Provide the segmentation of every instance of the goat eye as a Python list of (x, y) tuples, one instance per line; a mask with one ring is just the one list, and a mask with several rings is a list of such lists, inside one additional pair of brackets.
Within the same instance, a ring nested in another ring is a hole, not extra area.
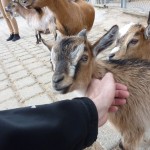
[(133, 39), (128, 43), (134, 45), (138, 43), (138, 39)]
[(80, 61), (85, 62), (88, 60), (88, 56), (87, 55), (83, 55), (80, 60)]

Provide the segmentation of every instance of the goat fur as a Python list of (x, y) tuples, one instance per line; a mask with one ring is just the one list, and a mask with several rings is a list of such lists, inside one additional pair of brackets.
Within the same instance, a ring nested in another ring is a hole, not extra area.
[(93, 6), (85, 1), (83, 0), (33, 0), (20, 0), (21, 4), (26, 7), (29, 8), (41, 8), (47, 6), (53, 13), (56, 19), (56, 21), (57, 29), (64, 35), (74, 35), (76, 34), (84, 28), (85, 28), (89, 31), (92, 28), (95, 16), (95, 12)]
[(150, 25), (150, 14), (149, 16), (148, 21), (148, 25), (149, 26), (145, 27), (141, 24), (131, 24), (129, 29), (128, 30), (123, 36), (119, 37), (117, 41), (116, 46), (111, 52), (110, 56), (108, 57), (111, 59), (123, 59), (134, 58), (145, 59), (149, 60), (150, 58), (150, 35), (149, 31)]
[(53, 88), (57, 91), (63, 94), (76, 90), (81, 91), (86, 90), (92, 78), (96, 78), (100, 79), (108, 72), (112, 73), (116, 82), (125, 84), (128, 88), (130, 95), (127, 100), (127, 104), (120, 106), (118, 111), (113, 114), (109, 114), (109, 119), (120, 132), (122, 136), (122, 143), (125, 150), (137, 150), (140, 146), (140, 144), (145, 134), (149, 128), (150, 120), (150, 63), (145, 60), (136, 59), (114, 60), (101, 60), (97, 58), (99, 53), (112, 44), (116, 38), (118, 30), (118, 26), (114, 26), (102, 37), (96, 42), (92, 45), (90, 43), (87, 39), (85, 31), (81, 31), (77, 36), (63, 37), (53, 45), (51, 50), (52, 58), (52, 63), (54, 67), (54, 73), (52, 79)]
[[(11, 13), (14, 14), (12, 13), (17, 13), (21, 16), (26, 20), (28, 25), (33, 29), (35, 30), (35, 34), (37, 39), (37, 44), (38, 44), (40, 40), (41, 42), (41, 37), (40, 33), (42, 32), (46, 32), (47, 29), (49, 29), (52, 34), (53, 32), (53, 34), (56, 39), (56, 21), (54, 16), (52, 12), (46, 7), (45, 7), (41, 9), (27, 9), (25, 8), (17, 2), (10, 2), (7, 7), (6, 10)], [(38, 33), (39, 35), (39, 40), (38, 37)]]

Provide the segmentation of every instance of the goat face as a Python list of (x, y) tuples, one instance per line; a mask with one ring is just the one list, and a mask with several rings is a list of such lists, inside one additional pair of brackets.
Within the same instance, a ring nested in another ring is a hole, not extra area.
[(28, 7), (32, 4), (33, 0), (19, 0), (19, 2), (22, 6), (27, 7)]
[(150, 57), (150, 39), (145, 37), (145, 32), (149, 33), (150, 32), (148, 26), (146, 29), (143, 25), (139, 24), (135, 24), (133, 25), (132, 25), (126, 33), (126, 34), (120, 37), (117, 41), (117, 46), (113, 49), (111, 53), (112, 53), (109, 58), (118, 59), (135, 58), (145, 59), (149, 59)]
[(16, 2), (11, 1), (5, 8), (6, 11), (9, 12), (13, 17), (15, 13), (17, 11), (17, 7), (15, 7), (19, 4)]
[(43, 2), (45, 1), (41, 0), (19, 0), (19, 3), (23, 6), (30, 9), (33, 8), (38, 8), (40, 6), (41, 9), (43, 7), (47, 5), (43, 5)]
[(63, 94), (70, 92), (74, 90), (79, 90), (83, 92), (85, 91), (88, 85), (91, 80), (95, 64), (95, 59), (99, 52), (107, 48), (116, 40), (116, 36), (118, 32), (118, 26), (113, 26), (103, 37), (98, 40), (95, 44), (91, 45), (88, 41), (86, 37), (86, 30), (82, 30), (77, 36), (71, 36), (69, 37), (67, 36), (63, 38), (56, 42), (56, 44), (52, 47), (51, 56), (54, 72), (52, 79), (53, 88), (57, 91)]
[(53, 86), (55, 90), (60, 92), (61, 93), (66, 93), (73, 90), (77, 88), (73, 86), (74, 81), (78, 84), (78, 88), (82, 88), (84, 89), (86, 87), (83, 87), (82, 83), (77, 81), (83, 81), (84, 79), (84, 84), (87, 85), (88, 85), (88, 81), (89, 81), (91, 77), (92, 67), (93, 60), (92, 59), (92, 54), (90, 50), (90, 46), (83, 38), (79, 37), (75, 37), (71, 36), (73, 37), (66, 37), (62, 39), (59, 43), (52, 48), (51, 55), (52, 62), (54, 70), (54, 74), (52, 78), (52, 80)]

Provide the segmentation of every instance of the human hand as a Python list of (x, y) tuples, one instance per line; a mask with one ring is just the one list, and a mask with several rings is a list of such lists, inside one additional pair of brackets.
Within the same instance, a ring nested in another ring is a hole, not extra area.
[(92, 79), (92, 80), (87, 90), (86, 95), (88, 97), (93, 101), (97, 109), (99, 121), (98, 120), (98, 125), (99, 127), (103, 125), (107, 120), (108, 112), (116, 112), (118, 109), (117, 105), (118, 106), (122, 105), (126, 103), (126, 99), (129, 95), (129, 91), (128, 93), (127, 88), (125, 85), (119, 83), (115, 83), (113, 76), (111, 73), (107, 73), (102, 79), (103, 80), (96, 79)]

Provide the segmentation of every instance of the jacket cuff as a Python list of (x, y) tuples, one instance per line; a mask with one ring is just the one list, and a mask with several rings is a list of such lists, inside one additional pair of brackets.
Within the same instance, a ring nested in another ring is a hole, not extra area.
[(88, 124), (87, 135), (85, 141), (85, 147), (87, 147), (91, 145), (96, 141), (98, 133), (98, 114), (97, 109), (94, 103), (93, 102), (93, 101), (86, 97), (81, 97), (83, 98), (76, 98), (73, 100), (81, 101), (79, 102), (84, 105), (82, 106), (86, 109), (83, 109), (87, 115)]

